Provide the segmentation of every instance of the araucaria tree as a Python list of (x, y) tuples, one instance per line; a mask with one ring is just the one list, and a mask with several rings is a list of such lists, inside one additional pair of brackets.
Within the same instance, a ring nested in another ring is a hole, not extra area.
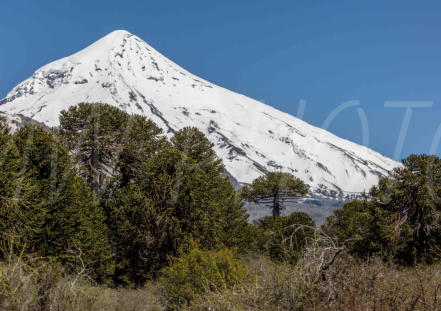
[(441, 235), (441, 159), (435, 155), (411, 155), (402, 161), (404, 165), (395, 169), (388, 177), (381, 180), (378, 187), (374, 187), (370, 193), (375, 203), (383, 209), (389, 211), (394, 215), (393, 232), (393, 237), (392, 241), (394, 246), (393, 252), (397, 261), (408, 264), (412, 264), (416, 262), (432, 262), (435, 258), (439, 258)]
[[(184, 253), (196, 245), (204, 249), (213, 249), (225, 246), (231, 247), (243, 245), (245, 236), (236, 233), (246, 232), (248, 225), (246, 212), (227, 178), (222, 175), (224, 168), (214, 151), (212, 143), (196, 128), (184, 128), (176, 133), (167, 145), (139, 166), (136, 162), (129, 165), (129, 167), (136, 167), (136, 172), (128, 182), (123, 182), (125, 178), (116, 178), (109, 188), (106, 209), (109, 216), (109, 226), (111, 230), (111, 239), (115, 254), (116, 267), (114, 279), (117, 284), (134, 284), (141, 287), (146, 280), (165, 266), (170, 258)], [(121, 176), (126, 171), (121, 171)]]
[(245, 186), (242, 190), (242, 195), (244, 199), (250, 202), (271, 204), (273, 217), (280, 217), (280, 211), (284, 208), (283, 204), (288, 201), (296, 197), (308, 194), (308, 189), (303, 181), (288, 173), (276, 172), (268, 172), (263, 176), (256, 178), (250, 186)]
[(420, 263), (431, 263), (440, 259), (441, 235), (441, 159), (435, 155), (411, 155), (402, 161), (403, 165), (394, 169), (388, 176), (381, 179), (378, 185), (372, 188), (366, 201), (357, 201), (345, 204), (344, 208), (335, 212), (334, 216), (329, 217), (324, 228), (326, 232), (344, 242), (351, 253), (364, 257), (377, 253), (381, 254), (386, 258), (392, 258), (398, 263), (408, 265)]
[(165, 142), (165, 137), (161, 136), (162, 130), (151, 121), (142, 116), (130, 115), (120, 109), (106, 104), (96, 103), (81, 103), (61, 112), (59, 133), (65, 144), (69, 148), (81, 176), (86, 180), (87, 184), (100, 193), (112, 178), (122, 173), (125, 182), (133, 178), (142, 162), (146, 161), (153, 154), (158, 151)]
[(5, 127), (0, 125), (0, 153), (5, 159), (0, 165), (0, 243), (8, 248), (0, 247), (0, 258), (6, 256), (5, 252), (14, 252), (30, 256), (57, 258), (71, 267), (78, 264), (78, 255), (92, 276), (98, 280), (102, 279), (110, 270), (109, 261), (111, 254), (107, 236), (107, 228), (104, 223), (104, 213), (97, 204), (92, 191), (76, 173), (72, 167), (67, 149), (60, 143), (54, 134), (34, 125), (28, 125), (20, 129), (14, 135), (10, 135)]

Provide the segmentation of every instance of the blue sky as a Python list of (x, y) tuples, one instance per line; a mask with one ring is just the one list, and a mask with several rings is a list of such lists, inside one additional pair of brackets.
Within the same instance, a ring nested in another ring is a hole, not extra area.
[[(115, 29), (125, 29), (139, 36), (166, 56), (193, 73), (219, 85), (255, 98), (296, 116), (300, 99), (306, 100), (303, 120), (320, 127), (333, 110), (347, 101), (358, 100), (366, 116), (369, 132), (368, 146), (390, 157), (394, 157), (405, 109), (384, 107), (385, 101), (431, 101), (433, 107), (414, 109), (400, 157), (413, 153), (428, 153), (436, 130), (441, 122), (441, 1), (435, 1), (265, 1), (208, 1), (112, 1), (0, 0), (0, 98), (5, 96), (10, 89), (29, 76), (42, 65), (75, 52)], [(328, 129), (333, 133), (359, 143), (363, 143), (362, 126), (355, 106), (338, 113)], [(436, 154), (441, 154), (441, 146)]]

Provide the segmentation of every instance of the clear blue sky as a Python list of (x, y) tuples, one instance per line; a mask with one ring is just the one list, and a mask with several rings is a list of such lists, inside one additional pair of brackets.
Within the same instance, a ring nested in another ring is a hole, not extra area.
[[(166, 56), (193, 73), (217, 84), (260, 100), (286, 112), (296, 115), (300, 98), (307, 101), (303, 120), (320, 127), (333, 109), (348, 100), (359, 100), (366, 114), (370, 131), (369, 147), (389, 156), (393, 157), (405, 109), (384, 108), (384, 101), (432, 101), (433, 107), (414, 110), (403, 148), (402, 157), (412, 153), (428, 153), (434, 134), (441, 121), (441, 1), (435, 1), (300, 1), (189, 1), (108, 1), (0, 0), (0, 98), (5, 96), (11, 88), (29, 76), (42, 65), (75, 52), (115, 29), (125, 29), (139, 36)], [(337, 115), (328, 130), (342, 137), (362, 143), (362, 132), (356, 108), (350, 108)]]

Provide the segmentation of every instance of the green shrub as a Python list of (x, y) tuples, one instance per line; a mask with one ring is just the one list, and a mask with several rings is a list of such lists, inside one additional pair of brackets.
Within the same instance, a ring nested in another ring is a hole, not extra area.
[(202, 299), (204, 294), (208, 292), (219, 292), (223, 290), (232, 288), (247, 276), (247, 272), (231, 250), (227, 249), (216, 251), (205, 251), (198, 249), (194, 249), (189, 253), (180, 258), (171, 266), (163, 269), (161, 280), (161, 293), (167, 307), (172, 310), (180, 309), (191, 304), (193, 302)]
[(291, 263), (295, 263), (300, 257), (309, 239), (314, 237), (315, 231), (315, 223), (309, 215), (303, 212), (294, 212), (288, 216), (272, 217), (266, 217), (258, 222), (257, 223), (257, 227), (263, 231), (263, 236), (260, 240), (262, 250), (268, 253), (272, 260), (283, 261)]
[(328, 217), (325, 224), (323, 226), (323, 230), (329, 235), (339, 240), (348, 250), (351, 254), (357, 257), (366, 258), (376, 253), (386, 255), (385, 250), (387, 246), (387, 240), (390, 233), (390, 213), (381, 208), (376, 206), (373, 202), (365, 201), (354, 201), (345, 204), (342, 209), (334, 211), (334, 215)]

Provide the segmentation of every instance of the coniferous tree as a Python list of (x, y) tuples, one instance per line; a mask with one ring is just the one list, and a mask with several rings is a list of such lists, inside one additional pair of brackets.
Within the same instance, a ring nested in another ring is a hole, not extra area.
[(54, 135), (35, 125), (29, 125), (20, 129), (13, 137), (20, 161), (19, 167), (14, 184), (14, 209), (10, 209), (5, 218), (0, 222), (21, 228), (13, 237), (16, 251), (43, 257), (55, 257), (70, 265), (76, 265), (82, 260), (95, 278), (100, 279), (107, 273), (110, 251), (105, 223), (104, 214), (95, 202), (92, 190), (88, 188), (72, 168), (67, 149), (59, 143)]
[(120, 143), (123, 139), (125, 132), (125, 126), (129, 118), (127, 114), (116, 108), (108, 105), (100, 104), (90, 104), (80, 103), (79, 105), (71, 107), (66, 111), (62, 111), (60, 115), (60, 135), (73, 155), (80, 173), (85, 179), (88, 185), (97, 190), (101, 189), (104, 184), (107, 177), (112, 175), (112, 164), (114, 161), (114, 156), (120, 149)]
[(248, 215), (246, 211), (243, 207), (243, 203), (226, 178), (221, 176), (225, 170), (221, 160), (217, 156), (213, 148), (214, 145), (207, 139), (203, 133), (196, 128), (192, 127), (185, 127), (179, 131), (172, 137), (171, 141), (173, 148), (182, 151), (194, 161), (196, 166), (203, 169), (207, 175), (207, 180), (212, 182), (212, 187), (217, 188), (218, 196), (225, 198), (224, 204), (219, 208), (220, 215), (218, 219), (220, 223), (221, 228), (220, 232), (223, 237), (221, 239), (222, 244), (228, 247), (233, 247), (242, 246), (241, 250), (249, 247), (250, 237), (252, 228), (248, 224)]
[[(130, 183), (118, 188), (113, 188), (113, 193), (108, 202), (109, 215), (117, 261), (116, 282), (133, 283), (140, 285), (151, 275), (163, 267), (171, 256), (175, 256), (197, 245), (203, 248), (211, 249), (235, 243), (232, 235), (247, 228), (247, 216), (227, 179), (222, 175), (223, 167), (212, 149), (212, 145), (198, 130), (187, 128), (175, 134), (176, 139), (172, 139), (171, 146), (154, 155), (149, 161), (143, 163), (138, 173)], [(186, 150), (188, 154), (181, 150)]]
[(122, 143), (121, 150), (116, 165), (117, 170), (119, 172), (119, 181), (122, 185), (126, 184), (135, 179), (140, 170), (143, 163), (148, 161), (153, 156), (169, 146), (167, 139), (162, 135), (163, 131), (151, 121), (142, 116), (136, 115), (130, 117), (127, 127), (129, 127), (128, 134)]
[[(117, 176), (121, 177), (121, 182), (126, 182), (131, 179), (136, 172), (137, 167), (152, 154), (158, 151), (165, 142), (165, 138), (159, 135), (163, 132), (151, 121), (141, 116), (132, 116), (117, 108), (103, 103), (81, 103), (60, 114), (60, 135), (72, 153), (82, 176), (91, 187), (100, 193), (112, 178)], [(118, 174), (122, 171), (122, 175)]]
[(242, 190), (242, 195), (245, 200), (252, 202), (271, 204), (272, 212), (274, 218), (280, 216), (280, 211), (284, 208), (283, 203), (295, 197), (307, 194), (308, 189), (302, 180), (299, 179), (288, 173), (276, 172), (269, 172), (264, 175), (255, 179), (251, 185), (245, 186)]
[(24, 215), (21, 211), (23, 202), (23, 197), (19, 195), (17, 187), (19, 183), (19, 176), (20, 158), (18, 150), (14, 142), (7, 126), (3, 119), (0, 119), (0, 236), (0, 257), (4, 256), (3, 252), (7, 252), (11, 246), (10, 243), (14, 242), (18, 244), (18, 240), (22, 229), (21, 224), (24, 219)]
[(402, 161), (404, 166), (394, 169), (389, 176), (380, 181), (379, 186), (372, 189), (370, 193), (375, 204), (385, 210), (393, 213), (394, 217), (392, 241), (395, 246), (394, 251), (396, 259), (402, 263), (411, 264), (422, 261), (430, 262), (440, 256), (441, 240), (441, 159), (435, 155), (411, 155)]
[(382, 207), (377, 205), (373, 202), (368, 200), (357, 200), (355, 201), (346, 203), (341, 209), (334, 211), (334, 215), (328, 217), (325, 224), (323, 225), (323, 229), (327, 234), (336, 238), (347, 247), (348, 251), (353, 255), (364, 258), (374, 255), (379, 254), (387, 258), (391, 252), (390, 240), (393, 218), (393, 214)]
[(263, 231), (266, 238), (263, 239), (264, 243), (263, 248), (273, 260), (294, 263), (300, 258), (304, 249), (308, 242), (308, 239), (313, 239), (315, 232), (315, 223), (309, 215), (303, 212), (294, 212), (287, 216), (274, 217), (268, 216), (256, 222), (256, 226)]
[(210, 171), (216, 174), (223, 170), (222, 162), (217, 156), (213, 149), (213, 144), (207, 139), (203, 133), (196, 128), (192, 127), (186, 127), (175, 133), (175, 135), (171, 139), (172, 147), (183, 152), (196, 162), (194, 163), (208, 172)]
[(113, 234), (112, 240), (116, 250), (116, 281), (124, 283), (134, 283), (139, 286), (153, 273), (163, 267), (167, 262), (168, 257), (177, 255), (191, 246), (194, 240), (203, 240), (197, 242), (213, 247), (219, 243), (214, 233), (218, 231), (217, 223), (210, 220), (216, 212), (215, 206), (210, 202), (202, 202), (206, 197), (201, 191), (207, 190), (203, 186), (206, 176), (185, 154), (175, 149), (170, 149), (162, 152), (145, 164), (133, 183), (116, 190), (109, 201), (110, 226)]
[(372, 188), (367, 201), (357, 201), (346, 204), (343, 209), (336, 211), (334, 216), (329, 217), (324, 228), (327, 232), (339, 238), (349, 249), (351, 253), (363, 256), (380, 253), (385, 257), (391, 257), (398, 263), (410, 265), (422, 262), (430, 263), (440, 257), (441, 241), (441, 159), (432, 155), (412, 155), (402, 161), (404, 166), (395, 168), (388, 176), (381, 179), (378, 185)]

